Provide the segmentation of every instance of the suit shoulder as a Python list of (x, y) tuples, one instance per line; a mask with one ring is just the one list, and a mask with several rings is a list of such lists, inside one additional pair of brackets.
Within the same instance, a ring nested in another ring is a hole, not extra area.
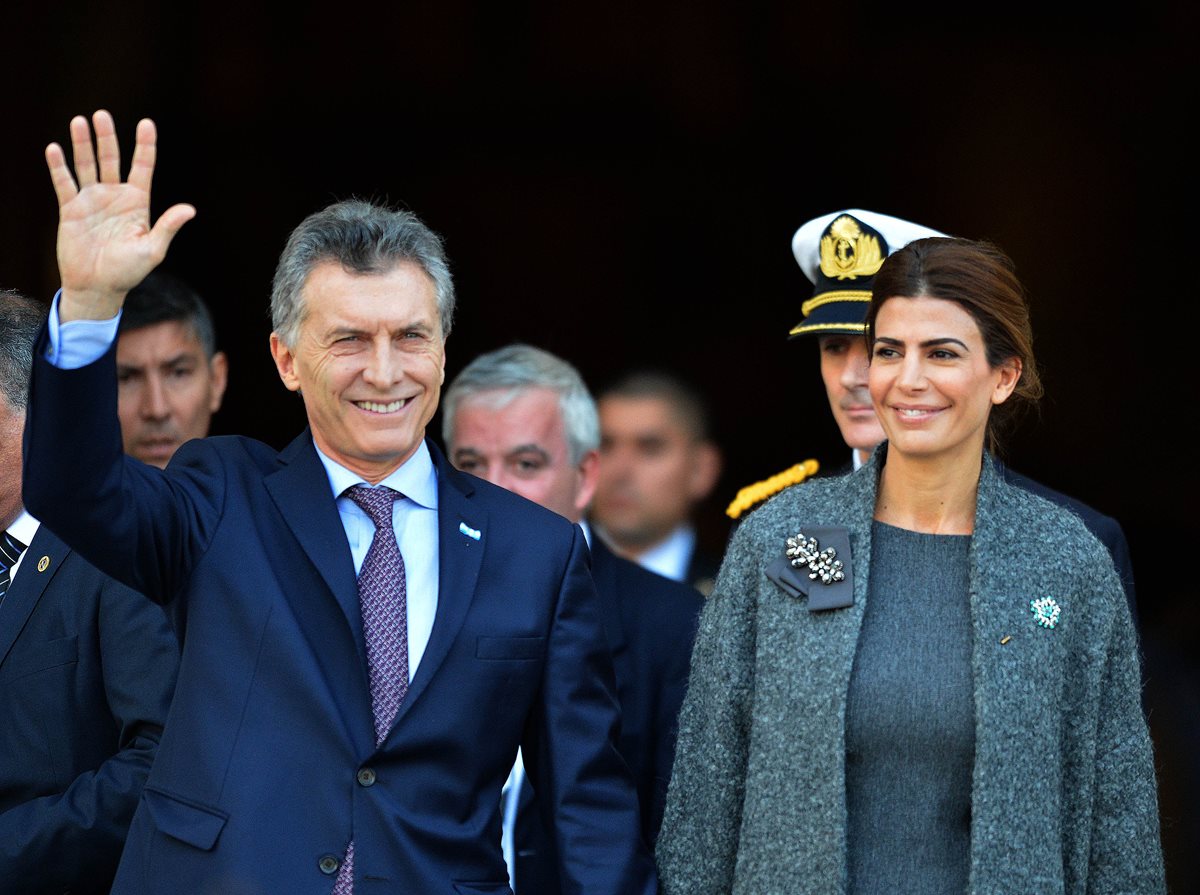
[(725, 511), (728, 517), (735, 520), (739, 519), (765, 501), (787, 488), (806, 481), (818, 473), (821, 465), (814, 459), (808, 459), (760, 481), (752, 483), (741, 488)]
[(182, 445), (171, 460), (170, 467), (185, 465), (207, 465), (248, 464), (261, 468), (265, 471), (276, 467), (279, 451), (263, 442), (246, 436), (224, 435), (190, 440)]

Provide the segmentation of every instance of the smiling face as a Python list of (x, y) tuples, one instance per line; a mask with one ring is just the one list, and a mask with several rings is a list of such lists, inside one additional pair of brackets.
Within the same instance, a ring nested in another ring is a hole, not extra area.
[(207, 436), (212, 415), (219, 409), (226, 385), (228, 363), (223, 353), (217, 352), (210, 360), (191, 326), (179, 320), (169, 320), (122, 332), (117, 343), (118, 409), (125, 452), (148, 464), (164, 467), (184, 441)]
[(271, 351), (285, 387), (301, 393), (315, 443), (328, 456), (374, 485), (396, 469), (416, 451), (437, 406), (444, 375), (444, 344), (432, 280), (415, 264), (402, 262), (384, 274), (353, 275), (334, 262), (319, 263), (308, 275), (303, 290), (305, 314), (294, 345), (287, 346), (276, 332), (271, 335)]
[(464, 399), (458, 405), (453, 422), (451, 442), (447, 445), (451, 460), (456, 467), (529, 499), (575, 522), (579, 520), (595, 489), (598, 453), (590, 450), (577, 465), (571, 461), (558, 394), (548, 388), (529, 388), (512, 397), (505, 391), (482, 392)]
[(990, 409), (1008, 399), (1020, 378), (1021, 363), (1013, 357), (993, 367), (989, 364), (981, 332), (973, 317), (958, 303), (924, 296), (916, 298), (895, 297), (887, 299), (879, 308), (874, 324), (874, 339), (868, 387), (891, 451), (903, 457), (947, 459), (977, 458), (982, 452)]
[(876, 416), (868, 388), (869, 357), (865, 339), (860, 336), (837, 334), (819, 337), (821, 373), (832, 413), (846, 445), (866, 455), (886, 437)]

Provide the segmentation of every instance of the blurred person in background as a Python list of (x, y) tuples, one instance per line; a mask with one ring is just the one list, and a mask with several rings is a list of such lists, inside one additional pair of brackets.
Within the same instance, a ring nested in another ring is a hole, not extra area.
[(674, 580), (687, 582), (705, 594), (710, 592), (720, 559), (700, 547), (692, 517), (695, 507), (712, 493), (721, 472), (722, 456), (711, 436), (708, 409), (698, 392), (677, 376), (659, 371), (632, 372), (598, 393), (601, 434), (599, 480), (589, 516), (599, 536), (619, 555)]

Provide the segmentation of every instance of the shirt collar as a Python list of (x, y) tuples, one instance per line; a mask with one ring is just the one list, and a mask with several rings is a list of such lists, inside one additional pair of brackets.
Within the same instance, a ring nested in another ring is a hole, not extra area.
[(22, 508), (21, 512), (13, 522), (8, 526), (7, 531), (15, 538), (28, 547), (31, 543), (40, 525), (39, 521)]
[(644, 567), (660, 574), (678, 581), (685, 579), (689, 562), (696, 543), (696, 532), (690, 525), (684, 524), (677, 528), (661, 542), (638, 556), (637, 562)]
[[(415, 453), (398, 468), (379, 483), (401, 493), (419, 506), (437, 510), (438, 504), (436, 471), (427, 444), (422, 440)], [(335, 499), (343, 494), (347, 488), (360, 484), (367, 484), (364, 479), (327, 456), (314, 442), (314, 447), (327, 474), (330, 486)]]

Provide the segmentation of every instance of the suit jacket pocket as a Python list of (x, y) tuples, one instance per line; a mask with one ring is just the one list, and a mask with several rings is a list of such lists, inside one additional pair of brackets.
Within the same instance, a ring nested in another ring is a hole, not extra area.
[(545, 652), (545, 637), (533, 636), (502, 637), (498, 636), (478, 636), (476, 658), (492, 660), (501, 659), (516, 659), (520, 660), (543, 659)]
[(453, 885), (456, 893), (460, 895), (512, 895), (512, 891), (507, 882), (461, 882), (455, 881)]
[(0, 678), (10, 680), (73, 663), (78, 660), (78, 635), (72, 636), (30, 645), (21, 651), (20, 655), (12, 654), (4, 666)]
[(146, 786), (143, 791), (143, 798), (156, 827), (162, 832), (196, 848), (207, 851), (212, 849), (228, 818), (228, 813)]

